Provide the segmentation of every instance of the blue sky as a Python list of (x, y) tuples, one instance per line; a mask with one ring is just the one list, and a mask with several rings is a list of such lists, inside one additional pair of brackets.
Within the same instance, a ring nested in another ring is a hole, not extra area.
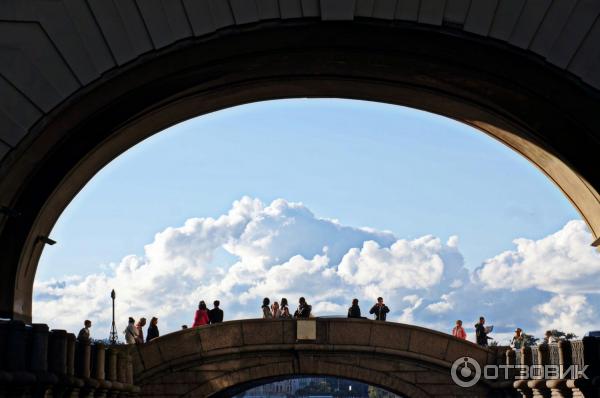
[(45, 249), (38, 271), (38, 279), (73, 273), (89, 273), (128, 254), (139, 254), (155, 233), (169, 226), (179, 225), (192, 216), (216, 216), (227, 210), (233, 201), (246, 194), (268, 202), (277, 198), (301, 202), (321, 217), (337, 219), (344, 224), (393, 231), (396, 235), (407, 238), (430, 234), (442, 237), (458, 235), (468, 268), (479, 266), (483, 260), (511, 247), (515, 237), (539, 238), (557, 230), (569, 220), (580, 216), (556, 187), (523, 157), (484, 134), (461, 123), (433, 114), (393, 105), (347, 100), (307, 100), (300, 99), (258, 103), (232, 108), (187, 121), (153, 136), (126, 152), (101, 171), (71, 203), (53, 230), (52, 236), (59, 244)]
[(53, 327), (76, 329), (82, 319), (93, 319), (100, 334), (109, 327), (109, 290), (117, 288), (119, 318), (159, 315), (165, 332), (189, 322), (198, 300), (222, 299), (227, 319), (257, 317), (262, 297), (288, 297), (292, 303), (301, 295), (309, 296), (317, 315), (342, 314), (352, 297), (359, 297), (365, 311), (373, 299), (382, 293), (392, 308), (391, 319), (447, 331), (458, 317), (468, 326), (484, 313), (502, 334), (517, 326), (540, 333), (553, 327), (579, 332), (600, 327), (600, 255), (590, 247), (591, 235), (570, 203), (544, 175), (521, 156), (482, 133), (450, 119), (412, 109), (377, 103), (331, 99), (299, 99), (256, 103), (225, 110), (186, 121), (145, 140), (102, 169), (66, 209), (50, 236), (59, 243), (44, 249), (34, 287), (34, 320), (52, 323)]

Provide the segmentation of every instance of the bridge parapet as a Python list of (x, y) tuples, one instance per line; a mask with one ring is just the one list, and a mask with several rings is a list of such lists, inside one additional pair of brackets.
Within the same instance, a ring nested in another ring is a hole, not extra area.
[(296, 320), (269, 320), (257, 319), (234, 321), (175, 332), (133, 348), (134, 378), (145, 396), (229, 396), (254, 384), (301, 375), (325, 375), (351, 379), (379, 386), (402, 395), (417, 398), (443, 395), (466, 396), (484, 396), (492, 387), (482, 383), (466, 390), (452, 383), (450, 369), (456, 359), (466, 356), (476, 359), (481, 365), (498, 363), (497, 350), (488, 350), (450, 335), (415, 326), (396, 323), (340, 318), (318, 318), (311, 321), (315, 329), (314, 339), (297, 339), (303, 337)]
[[(568, 398), (597, 396), (600, 385), (600, 339), (592, 338), (584, 338), (583, 340), (575, 341), (562, 340), (557, 343), (549, 344), (543, 344), (536, 346), (524, 347), (516, 352), (512, 350), (506, 352), (506, 365), (514, 364), (531, 367), (526, 376), (522, 379), (514, 381), (513, 386), (525, 398), (539, 398), (551, 396), (555, 398)], [(511, 378), (517, 378), (517, 372), (512, 372)]]
[(133, 369), (131, 356), (126, 347), (107, 347), (102, 343), (89, 344), (76, 341), (75, 335), (62, 330), (51, 330), (44, 324), (27, 325), (20, 321), (0, 321), (0, 397), (29, 397), (33, 396), (48, 397), (97, 397), (136, 396), (141, 390), (133, 384)]
[(193, 359), (205, 359), (220, 356), (258, 351), (263, 352), (278, 350), (375, 353), (385, 355), (391, 355), (448, 369), (456, 359), (466, 356), (474, 358), (482, 365), (496, 363), (496, 352), (482, 348), (470, 342), (454, 338), (446, 334), (416, 326), (397, 323), (335, 318), (319, 318), (314, 320), (316, 324), (316, 339), (310, 341), (297, 339), (297, 323), (293, 320), (268, 320), (258, 319), (227, 322), (220, 324), (180, 331), (163, 336), (147, 344), (136, 347), (137, 356), (134, 353), (134, 366), (135, 380), (139, 381), (166, 367), (175, 366)]

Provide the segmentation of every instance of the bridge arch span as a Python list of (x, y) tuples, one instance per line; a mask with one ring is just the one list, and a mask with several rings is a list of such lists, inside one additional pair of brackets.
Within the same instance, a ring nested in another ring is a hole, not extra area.
[(450, 368), (456, 359), (466, 356), (476, 359), (481, 366), (497, 362), (496, 353), (446, 334), (410, 325), (362, 320), (320, 318), (313, 321), (316, 325), (316, 340), (297, 341), (297, 322), (293, 320), (243, 320), (185, 330), (163, 336), (147, 344), (132, 347), (135, 383), (141, 387), (143, 396), (201, 397), (224, 396), (267, 381), (302, 375), (334, 376), (364, 382), (410, 398), (420, 398), (440, 396), (485, 396), (496, 386), (481, 382), (467, 390), (452, 383)]

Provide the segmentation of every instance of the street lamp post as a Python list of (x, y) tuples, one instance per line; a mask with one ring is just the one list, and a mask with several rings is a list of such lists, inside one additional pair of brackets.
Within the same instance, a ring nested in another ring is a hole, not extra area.
[(111, 345), (112, 345), (116, 344), (118, 339), (115, 322), (115, 300), (116, 296), (114, 288), (111, 293), (112, 305), (112, 322), (109, 340)]

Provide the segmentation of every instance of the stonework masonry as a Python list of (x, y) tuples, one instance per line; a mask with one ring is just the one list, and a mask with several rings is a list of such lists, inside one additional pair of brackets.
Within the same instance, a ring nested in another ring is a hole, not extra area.
[[(293, 320), (242, 320), (184, 330), (168, 334), (142, 345), (119, 345), (107, 347), (100, 341), (91, 345), (75, 342), (75, 336), (62, 330), (50, 330), (46, 324), (27, 325), (20, 321), (0, 321), (0, 397), (228, 397), (255, 385), (294, 376), (315, 375), (338, 377), (370, 384), (409, 398), (446, 397), (598, 398), (600, 343), (595, 339), (527, 347), (516, 352), (506, 347), (483, 348), (450, 335), (411, 325), (366, 320), (318, 318), (310, 321), (315, 323), (317, 332), (315, 341), (297, 340), (297, 322)], [(471, 388), (463, 388), (453, 382), (450, 371), (453, 362), (464, 357), (473, 358), (482, 368), (486, 365), (536, 365), (557, 364), (563, 370), (572, 365), (588, 365), (587, 379), (579, 377), (545, 380), (514, 380), (514, 374), (494, 380), (482, 379)]]

